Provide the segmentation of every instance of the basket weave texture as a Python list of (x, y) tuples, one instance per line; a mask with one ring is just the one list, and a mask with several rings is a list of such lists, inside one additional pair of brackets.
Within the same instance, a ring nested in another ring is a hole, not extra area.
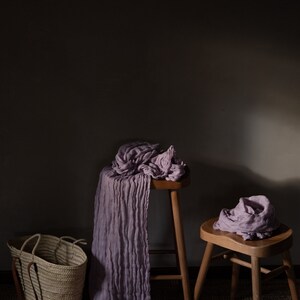
[[(26, 300), (54, 300), (58, 299), (71, 300), (81, 300), (84, 285), (87, 261), (87, 257), (84, 251), (76, 244), (83, 241), (67, 237), (63, 237), (59, 238), (51, 235), (46, 235), (36, 234), (29, 237), (22, 237), (18, 239), (8, 241), (7, 244), (10, 250), (13, 261), (12, 268), (16, 270), (20, 281), (23, 294)], [(66, 241), (65, 239), (71, 239), (73, 242)], [(19, 283), (15, 282), (16, 286)]]

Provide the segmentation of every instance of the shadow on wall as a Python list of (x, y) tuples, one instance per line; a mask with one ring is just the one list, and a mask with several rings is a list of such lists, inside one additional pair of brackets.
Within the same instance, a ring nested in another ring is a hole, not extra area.
[[(266, 195), (275, 208), (277, 218), (282, 222), (290, 226), (294, 232), (294, 245), (291, 253), (299, 253), (300, 249), (300, 223), (299, 219), (300, 203), (300, 179), (281, 182), (271, 181), (252, 172), (248, 168), (213, 163), (207, 162), (191, 162), (190, 167), (192, 172), (191, 177), (192, 181), (191, 186), (182, 191), (182, 206), (183, 214), (188, 261), (190, 265), (198, 265), (200, 260), (199, 251), (203, 245), (199, 239), (199, 225), (206, 219), (214, 216), (218, 216), (222, 208), (234, 208), (237, 204), (240, 197), (256, 195)], [(295, 263), (300, 264), (299, 258), (294, 255)]]

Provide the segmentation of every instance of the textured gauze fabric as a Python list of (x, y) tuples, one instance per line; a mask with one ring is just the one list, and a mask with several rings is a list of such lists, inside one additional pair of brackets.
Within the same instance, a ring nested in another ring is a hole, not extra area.
[(278, 228), (280, 224), (275, 215), (275, 209), (266, 196), (262, 195), (256, 195), (258, 196), (244, 197), (240, 198), (236, 207), (232, 209), (227, 209), (225, 208), (221, 210), (218, 221), (215, 222), (213, 228), (224, 231), (235, 233), (242, 236), (244, 240), (264, 239), (271, 236), (274, 230)]
[(152, 144), (145, 142), (135, 142), (121, 146), (111, 166), (106, 167), (101, 171), (95, 198), (94, 213), (94, 226), (92, 248), (92, 254), (89, 280), (90, 284), (89, 289), (91, 299), (98, 300), (114, 300), (118, 299), (139, 300), (150, 300), (150, 270), (147, 228), (147, 218), (151, 178), (173, 180), (177, 180), (184, 174), (185, 164), (176, 157), (174, 147), (170, 146), (168, 150), (161, 151), (158, 144)]

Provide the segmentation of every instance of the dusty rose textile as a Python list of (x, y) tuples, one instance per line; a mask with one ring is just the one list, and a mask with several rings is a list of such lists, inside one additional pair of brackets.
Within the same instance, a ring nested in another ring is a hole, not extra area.
[(246, 197), (241, 197), (236, 207), (232, 209), (227, 209), (225, 208), (221, 210), (218, 221), (214, 223), (214, 229), (218, 229), (223, 231), (232, 232), (242, 236), (244, 240), (263, 239), (271, 236), (274, 230), (278, 228), (280, 224), (275, 216), (275, 209), (266, 196), (262, 195)]
[(90, 275), (90, 298), (96, 300), (114, 300), (118, 299), (139, 300), (150, 300), (150, 282), (149, 273), (150, 269), (148, 249), (147, 218), (151, 178), (165, 178), (169, 180), (178, 180), (184, 173), (184, 163), (175, 157), (175, 151), (172, 145), (167, 151), (161, 152), (158, 144), (152, 144), (144, 142), (136, 142), (121, 146), (111, 166), (105, 168), (101, 171), (95, 198), (94, 217), (94, 226)]

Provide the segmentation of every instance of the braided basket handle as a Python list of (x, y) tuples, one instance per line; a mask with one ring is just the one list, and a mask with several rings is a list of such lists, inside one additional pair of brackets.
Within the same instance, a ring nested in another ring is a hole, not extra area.
[(73, 241), (73, 245), (80, 243), (78, 244), (86, 245), (87, 243), (85, 239), (75, 239), (74, 237), (68, 236), (61, 236), (59, 242), (60, 244), (61, 240), (66, 240), (70, 239), (69, 240)]
[(32, 280), (31, 271), (31, 266), (35, 267), (33, 268), (35, 272), (37, 279), (41, 297), (42, 297), (42, 292), (40, 282), (38, 276), (37, 268), (37, 264), (33, 261), (28, 264), (27, 269), (29, 277), (30, 282), (35, 296), (35, 299), (37, 300), (39, 299)]
[[(32, 256), (32, 262), (34, 261), (34, 257), (36, 249), (39, 243), (41, 238), (41, 234), (34, 234), (26, 239), (23, 243), (20, 249), (18, 256), (14, 257), (13, 256), (12, 265), (12, 272), (13, 278), (15, 285), (17, 294), (17, 298), (20, 300), (24, 300), (25, 296), (22, 289), (20, 280), (24, 281), (22, 273), (18, 274), (16, 266), (17, 262), (21, 265), (21, 258), (24, 249), (30, 240), (37, 238), (37, 240), (31, 252)], [(21, 267), (21, 271), (22, 269), (22, 265)], [(23, 281), (23, 285), (24, 287), (24, 283)]]
[(37, 247), (40, 242), (41, 238), (41, 234), (35, 234), (31, 236), (25, 240), (20, 249), (20, 252), (18, 258), (21, 258), (22, 253), (25, 247), (29, 241), (35, 238), (37, 238), (37, 240), (31, 252), (32, 256), (32, 261), (34, 261), (34, 257), (35, 253)]
[(79, 244), (86, 245), (87, 243), (85, 239), (75, 239), (74, 237), (68, 236), (61, 236), (59, 239), (59, 240), (54, 251), (56, 260), (57, 260), (57, 256), (56, 254), (59, 247), (60, 247), (61, 241), (71, 240), (72, 242), (72, 249), (71, 249), (73, 253), (72, 254), (71, 260), (72, 258), (73, 260), (74, 254), (74, 245)]
[(18, 260), (20, 264), (20, 259), (17, 257), (13, 257), (12, 264), (12, 274), (16, 290), (17, 295), (17, 299), (20, 300), (25, 300), (25, 297), (23, 292), (22, 289), (19, 276), (18, 275), (16, 264), (17, 259)]

